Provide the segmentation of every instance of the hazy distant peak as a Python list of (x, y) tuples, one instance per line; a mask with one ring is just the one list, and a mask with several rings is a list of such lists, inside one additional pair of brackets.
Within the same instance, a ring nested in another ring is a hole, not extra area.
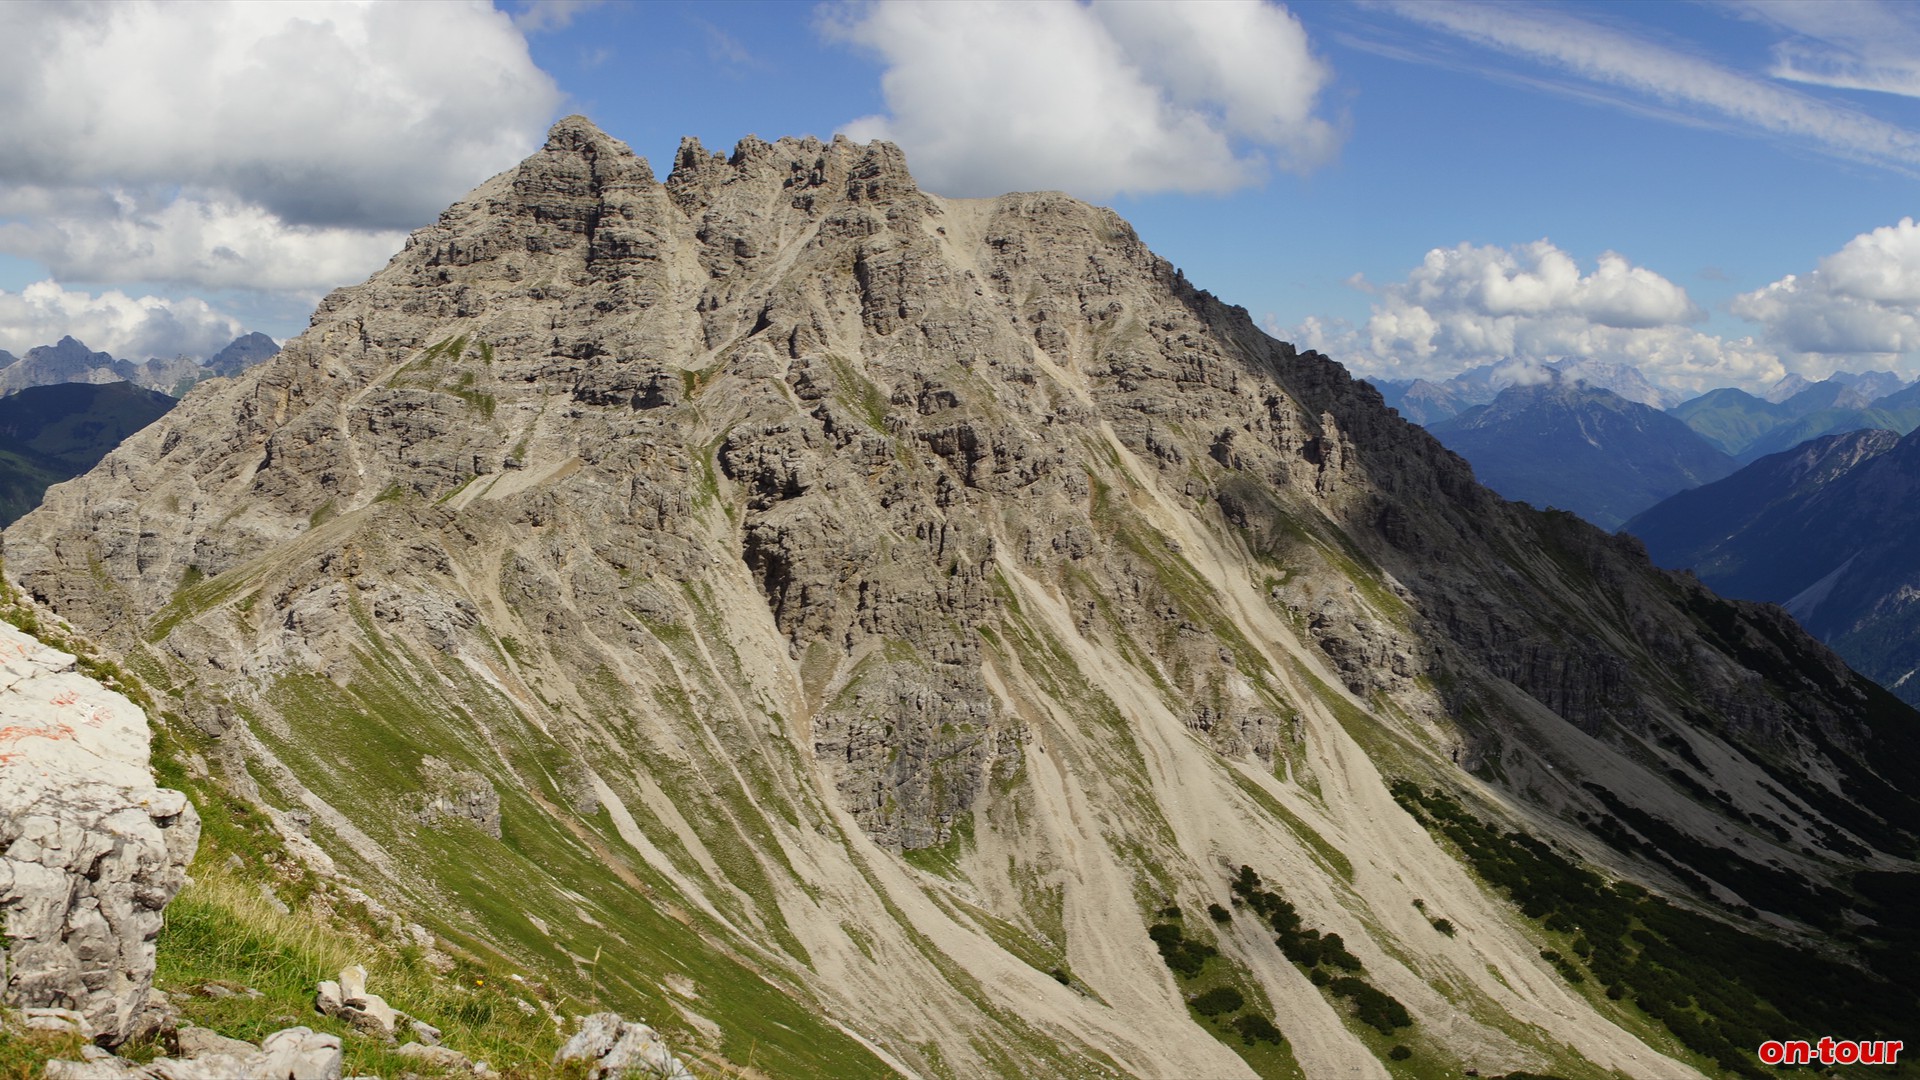
[(1846, 386), (1860, 396), (1867, 403), (1898, 392), (1910, 385), (1910, 381), (1892, 371), (1867, 371), (1858, 373), (1846, 372), (1835, 372), (1829, 379)]
[(239, 337), (206, 360), (205, 365), (211, 374), (222, 376), (232, 376), (277, 354), (280, 347), (274, 339), (264, 333), (252, 332)]
[(1795, 373), (1789, 373), (1759, 396), (1764, 400), (1776, 404), (1784, 402), (1812, 386), (1812, 382)]

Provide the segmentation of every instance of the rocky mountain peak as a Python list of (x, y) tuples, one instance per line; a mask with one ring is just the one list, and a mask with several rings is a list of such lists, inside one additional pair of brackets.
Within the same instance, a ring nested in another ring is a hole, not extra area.
[[(1397, 799), (1409, 783), (1435, 786), (1667, 890), (1769, 905), (1784, 921), (1829, 917), (1828, 787), (1781, 761), (1868, 786), (1877, 734), (1860, 680), (1789, 626), (1652, 570), (1634, 542), (1499, 501), (1455, 458), (1329, 359), (1276, 341), (1152, 254), (1117, 215), (1052, 192), (952, 201), (919, 190), (895, 146), (749, 138), (724, 157), (687, 140), (664, 182), (619, 142), (570, 117), (535, 155), (466, 195), (366, 283), (334, 292), (277, 358), (191, 398), (5, 533), (6, 569), (36, 598), (166, 677), (184, 715), (271, 776), (372, 879), (505, 939), (541, 925), (540, 953), (619, 954), (622, 971), (686, 970), (706, 981), (696, 994), (627, 985), (650, 1017), (729, 1004), (728, 1037), (778, 1075), (880, 1073), (873, 1045), (923, 1073), (1056, 1074), (1104, 1060), (1116, 1075), (1248, 1075), (1239, 1050), (1193, 1021), (1167, 951), (1178, 915), (1228, 903), (1227, 867), (1260, 859), (1310, 926), (1339, 928), (1368, 974), (1455, 1064), (1547, 1069), (1567, 1045), (1602, 1072), (1686, 1073), (1559, 981), (1512, 909), (1477, 886)], [(1370, 1054), (1349, 1017), (1258, 933), (1203, 930), (1246, 976), (1245, 1000), (1272, 1002), (1303, 1072), (1322, 1076)], [(1873, 811), (1842, 816), (1859, 850), (1912, 848), (1912, 799), (1877, 788)], [(1658, 861), (1617, 822), (1715, 853), (1698, 873)], [(442, 869), (464, 894), (507, 895), (538, 924), (447, 904)], [(394, 814), (377, 808), (437, 806), (448, 775), (484, 814)], [(1475, 931), (1456, 942), (1417, 914), (1426, 904)]]

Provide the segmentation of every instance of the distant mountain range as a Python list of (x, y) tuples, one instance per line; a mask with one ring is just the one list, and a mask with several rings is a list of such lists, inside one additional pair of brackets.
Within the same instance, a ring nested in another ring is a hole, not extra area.
[(101, 384), (124, 381), (174, 397), (182, 396), (193, 384), (213, 376), (232, 376), (278, 353), (279, 346), (271, 337), (257, 332), (243, 335), (206, 360), (185, 356), (166, 360), (155, 358), (142, 362), (116, 358), (105, 352), (94, 351), (72, 336), (63, 337), (57, 344), (32, 348), (22, 358), (0, 350), (0, 395), (9, 394), (31, 387), (75, 383)]
[(1554, 364), (1486, 366), (1447, 380), (1376, 384), (1388, 402), (1470, 462), (1478, 479), (1507, 498), (1571, 511), (1595, 524), (1637, 535), (1660, 565), (1693, 570), (1712, 589), (1730, 597), (1778, 603), (1852, 665), (1912, 703), (1920, 704), (1920, 548), (1912, 538), (1920, 535), (1920, 385), (1891, 372), (1840, 373), (1817, 382), (1792, 374), (1761, 394), (1723, 387), (1660, 410), (1638, 372), (1628, 366), (1562, 361)]
[(1478, 479), (1505, 497), (1539, 506), (1565, 509), (1609, 530), (1670, 495), (1726, 476), (1738, 467), (1735, 461), (1674, 417), (1614, 392), (1557, 375), (1541, 385), (1510, 386), (1493, 401), (1427, 427), (1432, 434), (1471, 463)]
[(1426, 426), (1458, 415), (1475, 406), (1492, 403), (1507, 387), (1572, 382), (1613, 392), (1624, 399), (1663, 410), (1681, 401), (1680, 395), (1652, 385), (1638, 369), (1628, 364), (1583, 357), (1569, 357), (1549, 363), (1517, 359), (1476, 367), (1446, 380), (1371, 380), (1388, 404), (1411, 422)]
[(88, 471), (124, 439), (167, 412), (188, 389), (207, 378), (234, 376), (278, 353), (279, 345), (266, 334), (249, 332), (204, 360), (184, 356), (169, 360), (131, 361), (93, 350), (69, 335), (53, 345), (32, 348), (21, 358), (0, 349), (0, 526), (9, 523), (37, 506), (49, 487)]
[[(1789, 449), (1808, 440), (1839, 432), (1881, 428), (1904, 434), (1920, 426), (1920, 384), (1909, 386), (1888, 372), (1871, 372), (1858, 375), (1842, 374), (1814, 384), (1794, 376), (1763, 397), (1732, 388), (1715, 390), (1674, 407), (1671, 412), (1715, 445), (1745, 463)], [(1776, 391), (1792, 387), (1794, 392), (1782, 398)]]
[[(1859, 373), (1838, 372), (1824, 380), (1860, 391), (1863, 401), (1885, 396), (1905, 387), (1908, 381), (1893, 372), (1881, 371), (1870, 371)], [(1759, 396), (1772, 403), (1785, 402), (1809, 388), (1820, 385), (1797, 374), (1789, 374)]]
[(1825, 436), (1761, 459), (1718, 482), (1675, 495), (1630, 521), (1625, 529), (1643, 540), (1659, 565), (1692, 570), (1714, 590), (1730, 597), (1778, 603), (1855, 667), (1914, 704), (1920, 698), (1920, 545), (1920, 435), (1869, 429)]
[(1481, 480), (1508, 498), (1571, 510), (1610, 529), (1671, 494), (1725, 476), (1740, 466), (1834, 433), (1879, 429), (1902, 435), (1920, 428), (1920, 387), (1891, 372), (1838, 373), (1819, 382), (1790, 374), (1761, 394), (1725, 387), (1676, 403), (1676, 394), (1654, 386), (1631, 364), (1568, 357), (1551, 363), (1512, 360), (1478, 367), (1444, 380), (1374, 381), (1388, 405), (1429, 430), (1472, 464)]

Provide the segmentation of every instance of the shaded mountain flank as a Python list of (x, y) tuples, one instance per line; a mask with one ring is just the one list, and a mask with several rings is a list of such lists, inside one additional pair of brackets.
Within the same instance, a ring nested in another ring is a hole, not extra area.
[(1603, 528), (1616, 529), (1630, 517), (1672, 494), (1729, 475), (1738, 465), (1677, 419), (1603, 389), (1563, 380), (1544, 384), (1510, 387), (1491, 403), (1428, 427), (1436, 438), (1472, 463), (1476, 478), (1504, 496), (1540, 507), (1567, 509)]
[(1920, 702), (1920, 685), (1913, 677), (1920, 664), (1920, 558), (1913, 543), (1920, 518), (1920, 437), (1870, 429), (1828, 436), (1757, 461), (1720, 482), (1674, 496), (1628, 523), (1627, 530), (1645, 541), (1652, 557), (1662, 565), (1689, 569), (1723, 595), (1781, 604), (1804, 626), (1856, 667), (1910, 702)]
[(543, 150), (459, 200), (366, 283), (334, 292), (276, 358), (196, 393), (5, 532), (5, 572), (30, 596), (102, 643), (155, 690), (168, 734), (242, 803), (434, 933), (641, 1016), (677, 1047), (773, 1075), (1366, 1076), (1527, 1072), (1568, 1077), (1760, 1075), (1751, 1048), (1782, 1031), (1901, 1037), (1914, 1015), (1915, 788), (1916, 714), (1767, 607), (1729, 601), (1649, 564), (1638, 542), (1497, 498), (1455, 457), (1328, 358), (1280, 343), (1155, 257), (1118, 216), (1055, 193), (953, 201), (921, 191), (890, 144), (746, 139), (726, 156), (685, 141), (666, 178), (577, 116), (555, 125)]
[(38, 504), (47, 488), (88, 471), (124, 439), (156, 420), (175, 404), (173, 397), (120, 381), (106, 384), (72, 383), (34, 387), (0, 398), (0, 524), (11, 522)]

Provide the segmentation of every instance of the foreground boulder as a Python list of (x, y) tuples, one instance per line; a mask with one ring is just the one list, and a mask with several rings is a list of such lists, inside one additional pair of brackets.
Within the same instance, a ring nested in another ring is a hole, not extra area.
[(93, 1051), (87, 1061), (50, 1061), (45, 1074), (48, 1080), (342, 1080), (344, 1058), (340, 1037), (296, 1026), (269, 1034), (258, 1046), (193, 1027), (180, 1032), (180, 1057), (163, 1057), (145, 1065)]
[(315, 1009), (321, 1014), (346, 1021), (363, 1033), (392, 1043), (404, 1020), (421, 1041), (428, 1045), (437, 1045), (440, 1035), (439, 1029), (394, 1008), (381, 996), (367, 991), (368, 972), (363, 965), (355, 964), (342, 970), (337, 981), (321, 981), (316, 988)]
[(198, 817), (182, 793), (155, 787), (149, 771), (149, 729), (141, 708), (77, 671), (75, 659), (7, 625), (0, 625), (0, 920), (4, 920), (4, 952), (0, 952), (0, 1005), (23, 1009), (66, 1009), (85, 1017), (91, 1036), (112, 1047), (129, 1037), (148, 1001), (163, 910), (182, 886), (200, 834)]
[(557, 1068), (567, 1061), (578, 1060), (588, 1062), (587, 1080), (634, 1076), (657, 1080), (694, 1080), (694, 1076), (682, 1061), (672, 1053), (654, 1029), (643, 1023), (626, 1021), (616, 1013), (604, 1012), (585, 1017), (579, 1031), (556, 1053), (553, 1064)]

